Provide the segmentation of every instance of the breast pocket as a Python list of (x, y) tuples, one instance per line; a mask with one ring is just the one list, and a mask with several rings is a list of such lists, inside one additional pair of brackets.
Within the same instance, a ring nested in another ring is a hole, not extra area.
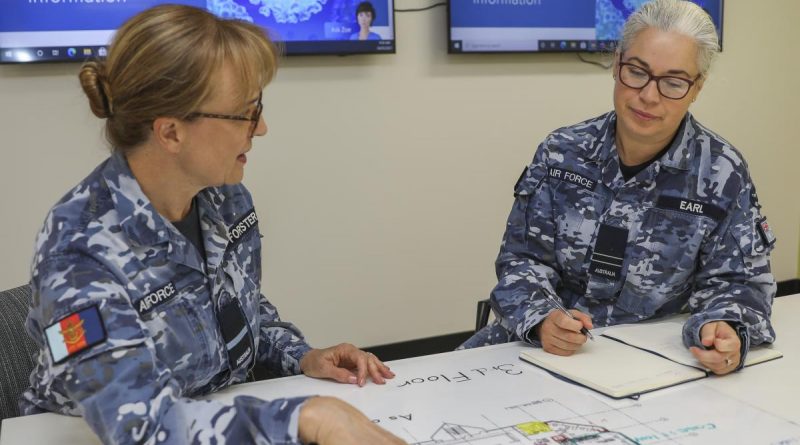
[(553, 213), (556, 225), (555, 250), (560, 263), (569, 273), (563, 274), (567, 276), (583, 276), (585, 272), (585, 258), (600, 215), (603, 210), (600, 196), (589, 190), (566, 182), (556, 181), (553, 188)]
[(709, 218), (660, 208), (652, 208), (645, 213), (636, 238), (630, 249), (626, 280), (617, 305), (622, 309), (644, 317), (652, 316), (661, 308), (668, 305), (677, 306), (671, 310), (677, 311), (691, 290), (700, 252), (700, 247), (705, 236), (710, 230), (713, 223)]
[(199, 388), (206, 384), (216, 372), (213, 365), (212, 355), (216, 353), (209, 340), (212, 333), (207, 331), (215, 326), (214, 321), (208, 319), (209, 310), (205, 309), (199, 296), (207, 293), (204, 280), (197, 280), (191, 284), (176, 283), (177, 294), (172, 298), (154, 307), (148, 312), (140, 316), (150, 331), (155, 346), (157, 358), (171, 369), (173, 377), (186, 389)]

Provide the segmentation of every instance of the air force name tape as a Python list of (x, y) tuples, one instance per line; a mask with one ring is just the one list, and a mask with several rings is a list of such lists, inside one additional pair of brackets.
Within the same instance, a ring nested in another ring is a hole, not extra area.
[(142, 315), (150, 312), (162, 304), (172, 299), (177, 293), (174, 283), (170, 282), (169, 283), (146, 295), (136, 303), (136, 308), (139, 314)]
[(254, 209), (251, 209), (228, 230), (229, 240), (233, 245), (241, 239), (257, 225), (258, 219)]
[(571, 183), (591, 191), (595, 190), (596, 184), (596, 180), (588, 178), (579, 174), (562, 168), (550, 167), (548, 172), (548, 176), (553, 179), (559, 180), (565, 182)]
[(70, 314), (45, 329), (48, 347), (54, 363), (59, 363), (80, 352), (105, 341), (107, 337), (104, 325), (97, 306), (91, 306), (85, 309)]

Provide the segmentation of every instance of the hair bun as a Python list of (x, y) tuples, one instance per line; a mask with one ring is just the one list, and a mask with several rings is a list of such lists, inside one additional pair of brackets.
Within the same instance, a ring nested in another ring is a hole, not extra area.
[(89, 100), (90, 107), (94, 115), (100, 118), (111, 118), (112, 114), (108, 92), (109, 88), (104, 71), (105, 66), (102, 62), (92, 61), (83, 65), (79, 74), (79, 79), (83, 90)]

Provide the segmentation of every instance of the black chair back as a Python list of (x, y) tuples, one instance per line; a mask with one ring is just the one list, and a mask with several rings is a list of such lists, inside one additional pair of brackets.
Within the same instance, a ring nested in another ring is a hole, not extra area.
[(488, 324), (489, 317), (491, 312), (490, 300), (488, 299), (478, 301), (477, 305), (476, 322), (475, 332), (479, 331)]
[(29, 385), (29, 377), (34, 365), (34, 360), (38, 348), (31, 338), (27, 335), (24, 326), (31, 298), (31, 288), (27, 285), (0, 292), (0, 420), (19, 416), (18, 401), (21, 394)]

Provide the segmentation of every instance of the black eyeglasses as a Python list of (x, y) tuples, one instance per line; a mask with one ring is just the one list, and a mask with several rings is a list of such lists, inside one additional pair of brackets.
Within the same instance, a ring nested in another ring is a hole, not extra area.
[(702, 75), (698, 75), (694, 80), (690, 80), (674, 76), (655, 76), (646, 69), (634, 64), (623, 62), (620, 54), (619, 69), (619, 78), (622, 84), (630, 88), (640, 90), (644, 88), (652, 81), (656, 82), (657, 89), (662, 96), (669, 99), (678, 100), (682, 99), (687, 95), (691, 88)]
[(262, 93), (259, 93), (257, 101), (256, 108), (251, 112), (249, 116), (241, 115), (215, 114), (213, 113), (193, 112), (187, 115), (187, 119), (199, 117), (230, 120), (247, 121), (251, 122), (249, 129), (248, 137), (252, 138), (260, 120), (263, 108), (262, 99)]

